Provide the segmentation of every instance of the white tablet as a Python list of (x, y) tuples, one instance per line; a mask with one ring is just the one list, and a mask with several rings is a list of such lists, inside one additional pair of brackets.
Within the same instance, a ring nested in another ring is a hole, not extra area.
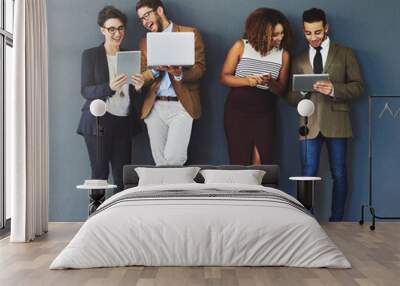
[(194, 32), (149, 32), (147, 35), (147, 64), (149, 67), (162, 66), (190, 66), (195, 64), (195, 49)]
[(129, 77), (132, 75), (141, 73), (141, 52), (139, 51), (119, 51), (121, 52), (117, 52), (117, 75), (121, 74), (125, 74)]
[(325, 80), (329, 80), (329, 74), (294, 74), (293, 77), (292, 88), (293, 86), (293, 91), (304, 91), (308, 92), (309, 91), (313, 91), (313, 86), (315, 82)]

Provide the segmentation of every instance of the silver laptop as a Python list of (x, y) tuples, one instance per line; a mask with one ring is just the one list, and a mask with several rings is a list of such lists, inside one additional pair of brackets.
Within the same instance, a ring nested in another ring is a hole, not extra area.
[(149, 67), (153, 67), (161, 65), (164, 66), (189, 66), (194, 65), (195, 59), (194, 36), (193, 32), (151, 32), (147, 34), (147, 63)]

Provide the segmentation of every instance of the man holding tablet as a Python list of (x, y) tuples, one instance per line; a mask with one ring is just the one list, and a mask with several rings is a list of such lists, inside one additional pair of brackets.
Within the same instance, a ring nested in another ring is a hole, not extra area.
[(194, 36), (194, 65), (188, 66), (178, 66), (174, 65), (153, 67), (148, 67), (147, 53), (148, 51), (146, 38), (142, 39), (139, 44), (141, 52), (141, 60), (142, 70), (148, 90), (142, 109), (141, 118), (145, 120), (148, 130), (152, 154), (156, 165), (183, 165), (187, 159), (187, 149), (189, 144), (193, 119), (197, 119), (201, 116), (200, 93), (200, 80), (205, 71), (205, 52), (200, 33), (194, 28), (181, 26), (171, 22), (167, 17), (164, 5), (160, 0), (139, 0), (136, 5), (137, 16), (144, 28), (150, 32), (192, 32)]
[[(347, 178), (346, 161), (347, 139), (352, 137), (352, 133), (348, 103), (350, 99), (361, 96), (363, 92), (363, 81), (358, 63), (352, 49), (333, 43), (327, 35), (329, 29), (324, 11), (320, 9), (313, 8), (303, 13), (303, 21), (304, 35), (310, 47), (293, 60), (292, 67), (292, 74), (329, 74), (329, 80), (316, 81), (311, 92), (290, 91), (288, 100), (292, 104), (297, 104), (302, 98), (309, 97), (315, 105), (315, 111), (308, 119), (309, 132), (306, 140), (301, 135), (301, 156), (303, 176), (316, 176), (318, 171), (319, 158), (322, 145), (325, 141), (327, 147), (333, 181), (332, 205), (330, 221), (339, 221), (343, 219), (345, 203), (347, 194)], [(300, 118), (300, 125), (304, 126), (304, 118)]]

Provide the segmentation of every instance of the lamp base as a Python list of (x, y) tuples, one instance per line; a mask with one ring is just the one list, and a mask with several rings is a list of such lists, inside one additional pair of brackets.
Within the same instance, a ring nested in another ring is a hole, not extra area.
[(313, 210), (314, 190), (314, 181), (310, 180), (311, 181), (298, 181), (297, 184), (297, 198), (304, 206), (306, 208), (309, 210)]
[(302, 126), (298, 129), (300, 130), (298, 131), (300, 135), (305, 137), (306, 136), (307, 136), (309, 132), (309, 128), (306, 126)]
[(104, 202), (105, 198), (105, 189), (91, 189), (89, 192), (89, 203), (88, 210), (89, 216), (94, 212), (95, 212), (100, 205)]

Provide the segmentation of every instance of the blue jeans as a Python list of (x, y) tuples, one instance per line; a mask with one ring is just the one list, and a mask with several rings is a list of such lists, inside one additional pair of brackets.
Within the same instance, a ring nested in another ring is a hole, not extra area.
[(317, 176), (319, 163), (320, 153), (322, 145), (325, 141), (327, 148), (329, 157), (330, 169), (333, 181), (332, 201), (331, 210), (331, 216), (329, 221), (341, 221), (343, 218), (347, 192), (347, 175), (346, 162), (347, 140), (346, 138), (327, 138), (321, 135), (313, 139), (301, 140), (300, 145), (300, 154), (302, 166), (302, 176)]

